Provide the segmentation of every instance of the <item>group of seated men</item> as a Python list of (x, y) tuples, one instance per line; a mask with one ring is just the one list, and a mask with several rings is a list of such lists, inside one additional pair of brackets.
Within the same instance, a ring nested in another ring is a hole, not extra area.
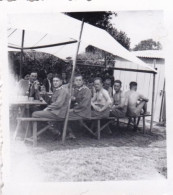
[[(115, 91), (113, 95), (110, 94), (113, 93), (109, 91), (109, 87), (105, 87), (101, 78), (97, 77), (94, 79), (93, 86), (93, 93), (84, 83), (82, 75), (77, 74), (79, 75), (75, 75), (73, 85), (71, 97), (72, 102), (69, 114), (69, 120), (77, 120), (84, 119), (92, 117), (101, 118), (106, 118), (110, 116), (118, 117), (133, 116), (140, 116), (141, 112), (146, 113), (146, 103), (149, 100), (141, 94), (137, 92), (137, 82), (130, 82), (130, 90), (126, 92), (121, 91), (122, 84), (120, 80), (115, 80), (113, 86)], [(64, 119), (66, 115), (70, 97), (69, 88), (69, 84), (63, 84), (63, 79), (60, 75), (55, 75), (52, 81), (52, 87), (53, 95), (52, 93), (51, 101), (47, 107), (42, 110), (32, 112), (32, 117), (54, 119)], [(29, 80), (29, 89), (28, 93), (36, 99), (40, 99), (39, 89), (38, 91), (37, 73), (31, 73)], [(48, 86), (51, 86), (51, 85), (48, 81)]]

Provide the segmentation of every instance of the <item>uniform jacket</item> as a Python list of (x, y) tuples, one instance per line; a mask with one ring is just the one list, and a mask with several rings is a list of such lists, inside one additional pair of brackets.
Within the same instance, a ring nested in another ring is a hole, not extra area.
[(52, 101), (51, 105), (48, 106), (49, 109), (51, 109), (51, 111), (59, 117), (61, 118), (65, 118), (69, 102), (69, 97), (68, 90), (62, 86), (54, 90), (54, 92), (52, 96)]
[(82, 87), (78, 89), (79, 88), (75, 88), (74, 91), (74, 96), (76, 99), (76, 104), (73, 109), (74, 111), (74, 113), (78, 114), (80, 116), (88, 118), (91, 117), (91, 92), (89, 88), (85, 86), (82, 86)]

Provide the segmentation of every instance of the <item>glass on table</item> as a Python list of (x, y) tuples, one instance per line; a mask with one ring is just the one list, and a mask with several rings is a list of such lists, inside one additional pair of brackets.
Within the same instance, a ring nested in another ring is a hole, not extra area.
[(29, 101), (34, 101), (34, 97), (29, 97)]

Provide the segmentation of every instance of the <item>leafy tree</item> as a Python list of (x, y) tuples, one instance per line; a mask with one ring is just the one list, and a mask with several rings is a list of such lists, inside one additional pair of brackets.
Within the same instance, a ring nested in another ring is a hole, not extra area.
[(116, 16), (118, 15), (114, 12), (68, 12), (66, 14), (77, 19), (82, 20), (83, 18), (84, 22), (86, 22), (90, 24), (105, 30), (115, 39), (123, 46), (127, 49), (130, 49), (130, 38), (127, 37), (126, 33), (122, 31), (118, 31), (112, 24), (111, 21), (110, 21), (113, 15)]
[(147, 50), (161, 50), (162, 48), (162, 46), (160, 42), (157, 42), (152, 39), (146, 39), (148, 40), (143, 40), (139, 43), (133, 48), (134, 51)]
[(66, 14), (72, 17), (77, 19), (82, 20), (84, 19), (84, 23), (85, 22), (98, 27), (104, 29), (106, 29), (110, 27), (111, 25), (110, 20), (112, 17), (112, 15), (118, 16), (117, 15), (115, 12), (67, 12)]
[[(69, 65), (62, 60), (50, 54), (41, 52), (35, 52), (27, 51), (23, 53), (23, 60), (22, 71), (23, 75), (21, 76), (24, 76), (32, 71), (36, 71), (38, 73), (38, 77), (40, 80), (41, 82), (46, 76), (47, 72), (51, 71), (51, 72), (60, 74), (63, 72), (61, 71), (66, 71), (66, 69), (68, 66)], [(19, 77), (20, 71), (20, 52), (9, 52), (9, 65), (12, 72), (15, 76)]]

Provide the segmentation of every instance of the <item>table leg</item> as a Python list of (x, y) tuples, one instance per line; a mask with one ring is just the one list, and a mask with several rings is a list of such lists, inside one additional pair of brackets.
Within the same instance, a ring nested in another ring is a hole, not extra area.
[(27, 122), (27, 125), (25, 134), (24, 141), (26, 140), (28, 134), (30, 123), (31, 122)]
[(34, 147), (37, 146), (37, 122), (33, 122), (33, 145)]
[(25, 113), (25, 106), (20, 106), (21, 111), (20, 116), (20, 117), (24, 117)]
[(14, 134), (13, 139), (15, 140), (17, 136), (20, 126), (21, 122), (21, 120), (18, 120), (16, 128)]

